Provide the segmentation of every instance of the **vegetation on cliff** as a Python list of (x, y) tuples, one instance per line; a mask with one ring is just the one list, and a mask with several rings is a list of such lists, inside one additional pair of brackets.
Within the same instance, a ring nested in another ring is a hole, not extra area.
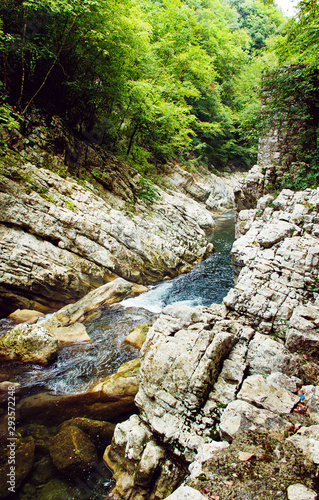
[(299, 122), (299, 137), (292, 152), (294, 164), (291, 164), (291, 157), (286, 159), (287, 170), (282, 182), (282, 187), (288, 187), (294, 189), (304, 189), (308, 187), (317, 187), (319, 183), (319, 158), (318, 145), (319, 123), (319, 67), (318, 46), (319, 42), (318, 33), (319, 9), (318, 1), (310, 0), (301, 0), (298, 5), (299, 10), (296, 18), (290, 20), (286, 27), (282, 37), (278, 37), (274, 50), (278, 58), (278, 67), (267, 72), (263, 80), (262, 90), (265, 105), (260, 114), (259, 131), (275, 127), (285, 130), (293, 129)]

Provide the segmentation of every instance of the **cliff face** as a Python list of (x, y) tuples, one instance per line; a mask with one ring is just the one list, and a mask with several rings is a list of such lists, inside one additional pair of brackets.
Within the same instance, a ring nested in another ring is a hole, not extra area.
[[(234, 262), (240, 272), (236, 284), (220, 306), (185, 308), (168, 306), (150, 330), (141, 353), (141, 385), (135, 400), (141, 413), (116, 427), (112, 445), (106, 450), (105, 459), (113, 469), (116, 481), (115, 494), (124, 499), (165, 499), (191, 470), (193, 479), (192, 486), (222, 500), (232, 497), (268, 500), (276, 497), (300, 499), (306, 496), (292, 496), (301, 484), (301, 494), (316, 498), (316, 477), (319, 443), (318, 431), (319, 417), (318, 380), (319, 318), (318, 271), (319, 245), (319, 189), (296, 193), (285, 190), (275, 199), (268, 197), (261, 199), (257, 208), (238, 214), (239, 237), (232, 250)], [(303, 389), (306, 403), (300, 403), (298, 389)]]

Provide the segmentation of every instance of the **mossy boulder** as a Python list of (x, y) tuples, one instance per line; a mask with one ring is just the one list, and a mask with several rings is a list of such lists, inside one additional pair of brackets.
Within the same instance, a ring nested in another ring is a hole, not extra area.
[(37, 500), (70, 500), (74, 498), (73, 493), (71, 488), (66, 481), (55, 478), (48, 482), (41, 490), (38, 494)]
[(58, 340), (47, 330), (40, 326), (26, 324), (25, 323), (19, 325), (5, 333), (0, 339), (0, 355), (8, 359), (17, 359), (26, 363), (38, 363), (44, 365), (46, 365), (53, 361), (58, 356)]
[(71, 426), (74, 426), (80, 429), (88, 435), (95, 446), (96, 450), (100, 453), (104, 451), (106, 446), (110, 444), (114, 433), (115, 425), (111, 423), (87, 418), (73, 418), (64, 422), (61, 426), (61, 430)]
[(12, 475), (12, 485), (15, 491), (20, 487), (23, 481), (28, 475), (32, 468), (34, 460), (34, 454), (35, 446), (33, 441), (31, 438), (25, 439), (21, 438), (21, 436), (17, 436), (17, 441), (12, 441), (6, 440), (1, 443), (0, 460), (0, 498), (6, 498), (11, 493), (8, 489), (11, 484), (7, 482), (11, 480), (10, 472)]
[(97, 453), (94, 445), (87, 434), (77, 427), (75, 426), (66, 426), (52, 439), (49, 450), (53, 462), (57, 469), (68, 477), (75, 477), (89, 471), (98, 461)]

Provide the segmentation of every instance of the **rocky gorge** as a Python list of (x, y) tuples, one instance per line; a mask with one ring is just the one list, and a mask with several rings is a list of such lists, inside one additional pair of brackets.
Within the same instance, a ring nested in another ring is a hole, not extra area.
[[(143, 285), (187, 271), (215, 251), (205, 235), (215, 226), (215, 214), (233, 207), (232, 179), (227, 183), (213, 175), (200, 181), (178, 165), (167, 165), (169, 185), (153, 187), (151, 182), (143, 183), (141, 175), (111, 157), (101, 159), (100, 154), (82, 143), (69, 144), (61, 156), (43, 150), (43, 142), (47, 142), (48, 130), (44, 125), (26, 139), (17, 132), (11, 141), (12, 149), (5, 149), (1, 159), (1, 255), (1, 318), (20, 308), (1, 322), (2, 334), (0, 339), (1, 365), (0, 395), (2, 404), (1, 417), (0, 498), (80, 498), (83, 493), (79, 483), (90, 480), (92, 471), (105, 481), (109, 478), (101, 461), (101, 456), (113, 433), (115, 423), (136, 411), (134, 400), (139, 384), (139, 361), (135, 359), (144, 340), (134, 340), (129, 336), (119, 359), (132, 359), (110, 375), (92, 379), (90, 386), (69, 394), (53, 393), (31, 385), (17, 383), (16, 378), (23, 381), (24, 367), (31, 367), (31, 379), (35, 382), (41, 364), (44, 372), (65, 357), (70, 347), (71, 356), (98, 349), (87, 331), (87, 325), (104, 310), (126, 297), (144, 292), (147, 288)], [(10, 451), (8, 410), (9, 392), (15, 403), (14, 452), (15, 491), (9, 490), (6, 479), (10, 474)], [(75, 163), (70, 151), (72, 147), (77, 151), (77, 168), (81, 169), (84, 160), (90, 163), (98, 180), (84, 180), (67, 174), (63, 162)], [(116, 179), (106, 181), (106, 168), (117, 171)], [(101, 498), (101, 493), (89, 487), (91, 498)], [(44, 319), (44, 313), (58, 310), (53, 316)]]
[[(275, 499), (303, 500), (317, 498), (318, 484), (318, 398), (317, 394), (318, 372), (318, 338), (319, 313), (318, 290), (318, 223), (319, 191), (309, 189), (302, 192), (284, 190), (276, 197), (267, 194), (259, 199), (256, 207), (239, 212), (237, 223), (237, 239), (232, 250), (234, 266), (238, 271), (237, 282), (219, 306), (189, 308), (168, 306), (150, 329), (141, 352), (141, 382), (135, 400), (140, 412), (116, 427), (113, 439), (105, 454), (106, 463), (113, 469), (116, 482), (115, 497), (127, 499), (195, 498), (242, 499)], [(243, 204), (246, 192), (257, 191), (265, 177), (262, 169), (256, 166), (248, 176), (240, 194)], [(176, 490), (184, 478), (184, 485)]]
[[(286, 189), (277, 195), (270, 194), (273, 168), (254, 167), (237, 188), (212, 176), (204, 183), (177, 165), (168, 166), (169, 187), (156, 187), (156, 193), (142, 183), (138, 171), (124, 181), (127, 171), (110, 156), (106, 167), (94, 149), (78, 143), (68, 145), (68, 151), (86, 151), (77, 157), (77, 168), (90, 161), (100, 182), (80, 184), (43, 167), (45, 155), (38, 152), (31, 161), (9, 154), (1, 164), (1, 304), (4, 316), (18, 307), (38, 310), (24, 323), (13, 328), (14, 319), (0, 339), (1, 355), (16, 362), (50, 364), (61, 352), (61, 346), (78, 342), (80, 346), (92, 344), (87, 328), (91, 317), (123, 298), (145, 291), (146, 284), (190, 270), (193, 265), (214, 251), (204, 232), (214, 227), (214, 213), (233, 207), (233, 190), (237, 206), (237, 238), (231, 252), (237, 280), (221, 304), (194, 307), (170, 305), (132, 341), (140, 350), (140, 360), (133, 359), (105, 378), (92, 381), (90, 388), (75, 394), (57, 395), (44, 392), (30, 394), (10, 380), (2, 379), (1, 391), (4, 403), (1, 422), (2, 450), (0, 497), (46, 500), (68, 498), (103, 498), (103, 488), (96, 493), (91, 475), (106, 478), (104, 461), (114, 473), (113, 498), (143, 500), (215, 498), (240, 500), (281, 498), (291, 500), (316, 499), (318, 490), (319, 398), (317, 387), (319, 371), (317, 359), (319, 314), (318, 283), (319, 190), (295, 192)], [(10, 496), (5, 481), (8, 470), (7, 414), (6, 410), (8, 387), (17, 395), (16, 485), (19, 497)], [(156, 194), (151, 205), (141, 198), (134, 205), (128, 201), (144, 194)], [(39, 325), (36, 317), (49, 309), (58, 311)], [(105, 174), (111, 163), (118, 169), (118, 182)], [(46, 132), (37, 130), (36, 137), (44, 140)], [(71, 492), (69, 480), (78, 485)], [(130, 357), (139, 356), (137, 348)]]

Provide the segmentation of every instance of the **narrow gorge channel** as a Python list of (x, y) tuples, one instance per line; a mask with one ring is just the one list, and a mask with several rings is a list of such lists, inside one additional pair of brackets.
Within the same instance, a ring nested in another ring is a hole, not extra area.
[[(202, 262), (194, 266), (190, 272), (151, 286), (149, 291), (111, 306), (104, 306), (87, 318), (85, 325), (92, 342), (63, 343), (57, 360), (49, 366), (42, 366), (35, 364), (24, 364), (13, 362), (4, 362), (0, 364), (0, 381), (9, 380), (20, 385), (17, 399), (22, 400), (31, 396), (42, 398), (40, 414), (43, 414), (43, 399), (47, 395), (56, 397), (55, 405), (59, 405), (59, 397), (77, 394), (86, 394), (103, 378), (115, 372), (122, 364), (139, 357), (138, 349), (124, 342), (127, 335), (139, 325), (154, 322), (165, 307), (172, 304), (193, 307), (199, 305), (208, 306), (214, 303), (220, 303), (233, 285), (233, 269), (231, 263), (230, 251), (235, 237), (235, 212), (228, 212), (216, 218), (216, 226), (209, 238), (216, 248), (216, 252)], [(46, 417), (39, 417), (36, 407), (30, 410), (34, 415), (27, 416), (27, 426), (47, 425), (59, 423), (55, 414), (51, 416), (49, 407), (45, 411)], [(105, 498), (107, 491), (103, 485), (107, 476), (104, 470), (97, 490), (91, 491), (88, 498), (100, 499)], [(12, 321), (3, 318), (0, 322), (0, 335), (12, 327)], [(67, 498), (82, 498), (81, 488), (75, 487)], [(30, 498), (23, 488), (21, 493), (12, 498), (26, 499)], [(25, 427), (23, 415), (17, 426)], [(72, 415), (72, 409), (68, 409), (69, 418), (79, 415)], [(43, 495), (43, 499), (52, 497)], [(72, 400), (67, 405), (72, 406)]]

